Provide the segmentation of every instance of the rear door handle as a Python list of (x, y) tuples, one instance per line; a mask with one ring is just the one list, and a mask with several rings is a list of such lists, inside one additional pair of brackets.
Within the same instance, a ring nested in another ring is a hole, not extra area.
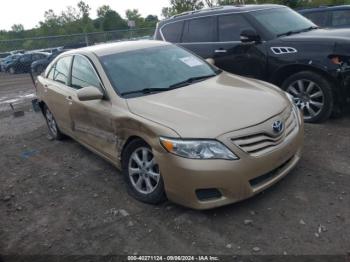
[(66, 99), (70, 105), (72, 104), (73, 100), (71, 96), (67, 96)]
[(213, 52), (218, 53), (225, 53), (228, 51), (224, 49), (218, 49)]

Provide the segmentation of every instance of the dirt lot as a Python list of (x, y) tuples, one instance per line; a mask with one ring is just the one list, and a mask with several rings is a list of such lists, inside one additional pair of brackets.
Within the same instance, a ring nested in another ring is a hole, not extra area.
[[(10, 77), (0, 74), (0, 167), (0, 254), (45, 254), (68, 255), (107, 254), (291, 254), (344, 254), (350, 251), (350, 113), (339, 119), (320, 125), (306, 125), (304, 156), (297, 168), (280, 183), (252, 199), (236, 204), (209, 211), (196, 211), (184, 208), (168, 202), (158, 206), (151, 206), (136, 201), (127, 194), (121, 174), (108, 163), (70, 139), (61, 142), (49, 141), (46, 136), (46, 127), (41, 114), (27, 111), (33, 89), (29, 77), (17, 75)], [(8, 102), (14, 101), (17, 108), (27, 109), (23, 117), (13, 118)]]

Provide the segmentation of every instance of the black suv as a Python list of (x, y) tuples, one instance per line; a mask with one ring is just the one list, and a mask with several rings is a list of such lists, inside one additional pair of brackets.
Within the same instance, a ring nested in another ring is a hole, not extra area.
[(155, 39), (177, 43), (204, 58), (213, 58), (216, 65), (226, 71), (270, 82), (279, 86), (293, 96), (296, 103), (303, 111), (305, 122), (320, 122), (325, 120), (334, 112), (340, 112), (350, 94), (350, 46), (350, 30), (343, 29), (335, 30), (320, 29), (308, 19), (287, 7), (278, 5), (247, 5), (245, 6), (226, 6), (203, 10), (184, 13), (159, 22), (155, 34)]
[(298, 10), (298, 12), (306, 17), (312, 21), (317, 25), (322, 27), (333, 28), (350, 28), (350, 5), (345, 5), (341, 6), (323, 6), (316, 8)]

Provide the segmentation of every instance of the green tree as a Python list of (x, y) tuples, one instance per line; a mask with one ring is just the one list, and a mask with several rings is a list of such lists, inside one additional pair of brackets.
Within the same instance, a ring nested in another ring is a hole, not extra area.
[(203, 8), (204, 6), (203, 0), (170, 0), (170, 7), (166, 7), (162, 9), (162, 14), (164, 17), (168, 17), (177, 14), (182, 13), (188, 11), (198, 10)]
[(105, 16), (107, 13), (112, 11), (111, 7), (108, 5), (104, 5), (100, 7), (97, 10), (97, 14), (98, 18), (102, 18), (105, 17)]
[(132, 9), (127, 9), (125, 13), (126, 16), (128, 21), (134, 21), (137, 28), (138, 27), (143, 27), (144, 22), (144, 18), (140, 15), (138, 10), (136, 9), (130, 10)]
[(77, 9), (71, 6), (68, 6), (65, 11), (62, 11), (60, 19), (61, 19), (62, 23), (67, 24), (67, 23), (71, 23), (80, 19), (81, 19), (81, 16), (77, 10)]
[(126, 21), (115, 11), (113, 10), (109, 11), (108, 11), (102, 19), (102, 29), (105, 31), (115, 30), (120, 29), (124, 29), (128, 28), (127, 25)]
[(16, 24), (12, 25), (11, 29), (12, 31), (17, 33), (19, 32), (23, 32), (24, 30), (24, 26), (21, 24)]
[(91, 10), (90, 6), (83, 1), (79, 1), (77, 5), (79, 10), (82, 17), (82, 18), (86, 17), (85, 18), (89, 17), (90, 10)]

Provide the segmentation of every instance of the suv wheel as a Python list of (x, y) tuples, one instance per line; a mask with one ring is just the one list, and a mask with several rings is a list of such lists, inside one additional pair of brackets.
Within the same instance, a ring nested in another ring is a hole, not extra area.
[(10, 67), (9, 70), (10, 75), (11, 74), (15, 74), (16, 72), (14, 67)]
[(44, 109), (44, 114), (47, 124), (49, 132), (50, 137), (56, 140), (60, 140), (63, 139), (64, 136), (60, 131), (57, 124), (55, 119), (53, 115), (49, 109), (45, 106)]
[(295, 74), (286, 79), (282, 85), (282, 89), (292, 95), (297, 106), (300, 108), (304, 115), (305, 122), (313, 123), (322, 122), (329, 118), (332, 112), (334, 102), (333, 98), (332, 85), (327, 79), (320, 75), (320, 74), (308, 71), (304, 71)]
[(150, 146), (142, 140), (138, 139), (131, 142), (126, 146), (123, 156), (123, 167), (124, 177), (126, 180), (130, 194), (135, 198), (140, 201), (151, 204), (157, 204), (165, 200), (165, 193), (163, 180), (160, 173), (159, 166), (155, 159)]

